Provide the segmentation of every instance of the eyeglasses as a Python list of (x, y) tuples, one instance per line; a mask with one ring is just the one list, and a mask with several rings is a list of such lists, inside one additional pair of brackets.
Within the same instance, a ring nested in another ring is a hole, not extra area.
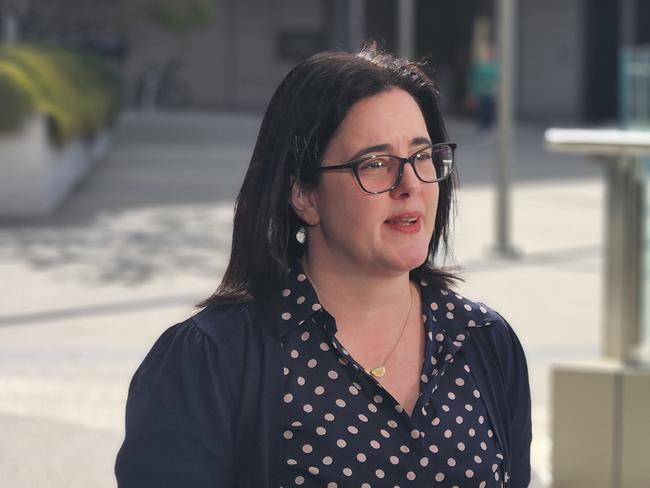
[(426, 183), (433, 183), (441, 181), (447, 178), (451, 175), (454, 165), (454, 154), (457, 144), (445, 142), (423, 148), (406, 158), (389, 154), (368, 156), (342, 164), (319, 167), (318, 171), (328, 171), (344, 169), (351, 169), (363, 191), (370, 194), (378, 194), (393, 190), (399, 186), (404, 173), (404, 167), (407, 163), (411, 164), (415, 174), (420, 181)]

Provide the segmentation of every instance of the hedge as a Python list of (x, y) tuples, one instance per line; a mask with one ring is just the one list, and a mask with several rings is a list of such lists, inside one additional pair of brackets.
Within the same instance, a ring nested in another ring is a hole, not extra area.
[(0, 128), (0, 132), (16, 131), (35, 112), (41, 113), (47, 117), (52, 139), (55, 144), (61, 145), (74, 138), (91, 136), (109, 125), (115, 117), (119, 106), (118, 82), (104, 67), (100, 59), (92, 55), (79, 53), (51, 46), (22, 45), (14, 47), (0, 47)]

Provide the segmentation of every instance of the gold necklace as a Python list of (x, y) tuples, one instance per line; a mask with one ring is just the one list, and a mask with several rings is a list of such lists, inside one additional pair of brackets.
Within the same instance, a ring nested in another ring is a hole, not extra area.
[[(410, 282), (409, 283), (409, 290), (410, 300), (408, 312), (397, 341), (382, 363), (374, 368), (370, 369), (364, 368), (364, 371), (368, 374), (376, 378), (382, 378), (386, 373), (386, 363), (389, 359), (400, 342), (409, 319), (413, 303), (413, 295)], [(316, 285), (307, 269), (306, 262), (303, 262), (302, 265), (304, 273), (308, 278), (318, 296), (318, 291)]]
[(389, 359), (400, 342), (409, 319), (412, 307), (413, 301), (413, 294), (411, 288), (410, 281), (409, 286), (410, 302), (409, 307), (406, 318), (403, 325), (399, 336), (396, 342), (391, 350), (382, 363), (376, 367), (371, 369), (364, 368), (365, 372), (377, 378), (383, 377), (386, 373), (386, 368), (385, 364)]

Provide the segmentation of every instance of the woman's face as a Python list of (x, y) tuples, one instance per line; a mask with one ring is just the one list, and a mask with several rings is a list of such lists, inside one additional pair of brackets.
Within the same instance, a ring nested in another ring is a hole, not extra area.
[[(308, 224), (308, 255), (310, 264), (314, 261), (319, 264), (374, 274), (395, 275), (415, 269), (426, 260), (434, 227), (439, 192), (438, 183), (423, 183), (416, 176), (411, 165), (404, 166), (404, 175), (398, 187), (391, 191), (375, 195), (364, 193), (351, 170), (322, 172), (318, 186), (301, 196), (297, 211)], [(390, 154), (407, 157), (429, 144), (430, 139), (422, 113), (415, 99), (405, 91), (396, 88), (362, 100), (353, 105), (326, 149), (322, 166), (334, 165), (371, 154)]]

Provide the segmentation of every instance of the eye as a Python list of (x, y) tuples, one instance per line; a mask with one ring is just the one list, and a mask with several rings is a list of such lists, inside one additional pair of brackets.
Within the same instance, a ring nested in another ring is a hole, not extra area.
[(432, 154), (430, 149), (427, 149), (417, 153), (414, 158), (415, 160), (420, 161), (424, 161), (431, 160), (432, 158)]
[(387, 162), (382, 159), (377, 157), (373, 157), (368, 159), (361, 162), (359, 166), (359, 171), (377, 170), (381, 169), (385, 169), (387, 166)]

